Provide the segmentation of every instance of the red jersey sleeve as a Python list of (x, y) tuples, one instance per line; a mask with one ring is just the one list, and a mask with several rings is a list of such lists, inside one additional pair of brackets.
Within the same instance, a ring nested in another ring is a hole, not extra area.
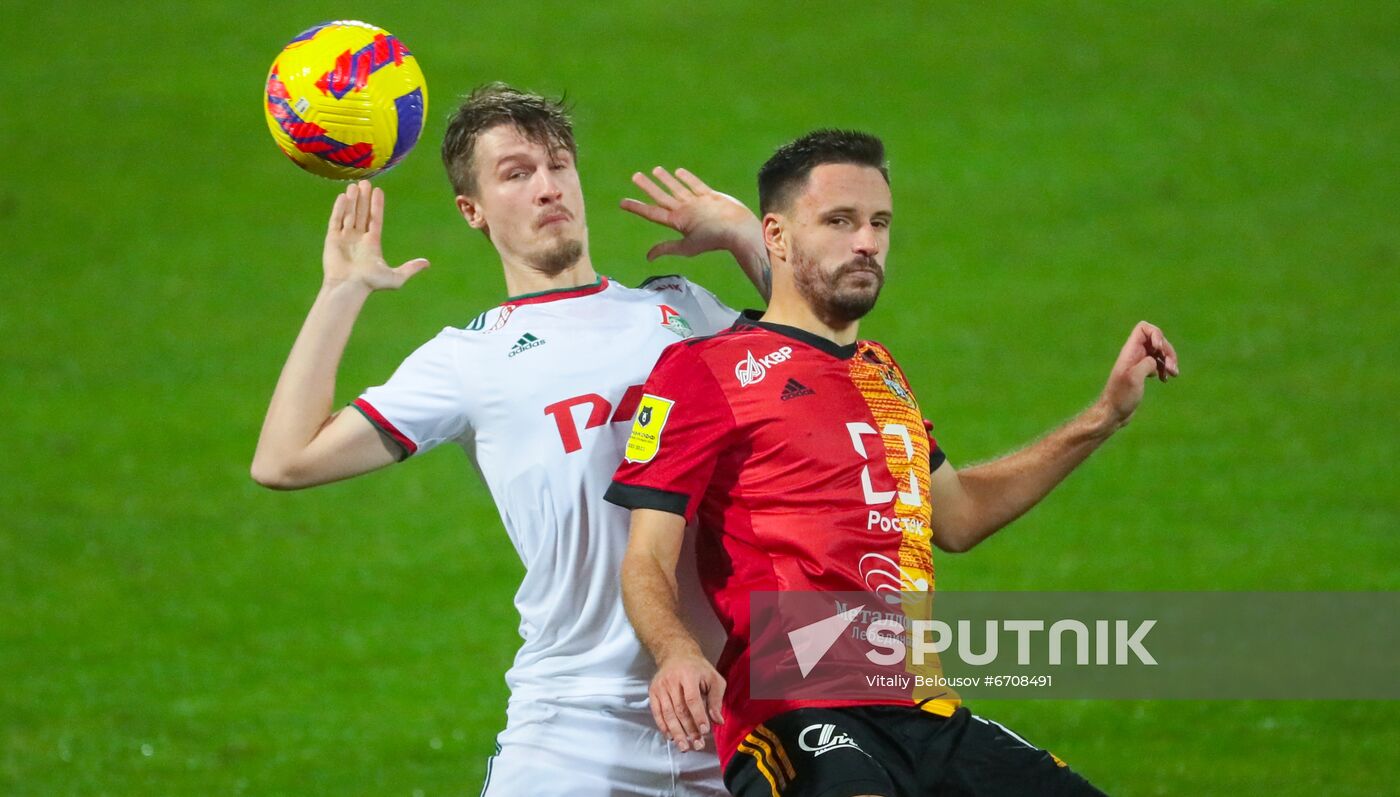
[(693, 518), (714, 472), (715, 466), (735, 425), (729, 404), (712, 372), (689, 344), (677, 343), (664, 351), (646, 382), (634, 419), (623, 460), (604, 498), (627, 509), (650, 508)]
[(939, 445), (933, 434), (933, 424), (931, 420), (924, 419), (923, 423), (929, 440), (930, 456), (930, 472), (935, 471), (947, 461), (947, 457), (945, 453)]

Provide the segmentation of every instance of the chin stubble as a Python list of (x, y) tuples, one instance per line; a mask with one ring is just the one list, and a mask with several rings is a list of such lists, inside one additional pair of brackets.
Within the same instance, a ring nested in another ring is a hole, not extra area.
[[(820, 273), (816, 264), (798, 252), (794, 251), (794, 270), (797, 288), (819, 317), (824, 321), (835, 326), (857, 321), (873, 309), (884, 283), (884, 276), (876, 261), (868, 258), (854, 260), (844, 264), (827, 279)], [(873, 291), (841, 291), (838, 286), (842, 277), (852, 272), (870, 270), (877, 281)]]
[(583, 244), (577, 240), (567, 240), (561, 242), (553, 248), (539, 255), (532, 259), (534, 267), (541, 272), (552, 276), (560, 273), (577, 263), (583, 254)]

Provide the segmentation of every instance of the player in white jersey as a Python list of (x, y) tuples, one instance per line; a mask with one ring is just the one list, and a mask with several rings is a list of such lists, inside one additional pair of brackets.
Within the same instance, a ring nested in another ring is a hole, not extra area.
[[(523, 643), (507, 678), (512, 695), (483, 794), (682, 795), (724, 793), (715, 758), (680, 755), (655, 728), (646, 699), (652, 668), (622, 610), (617, 579), (628, 532), (628, 513), (602, 500), (626, 440), (645, 379), (664, 346), (694, 334), (710, 334), (730, 325), (737, 315), (707, 291), (680, 277), (661, 277), (629, 289), (593, 271), (571, 126), (559, 104), (497, 84), (474, 91), (450, 122), (442, 150), (461, 216), (488, 236), (501, 258), (510, 299), (460, 328), (447, 328), (408, 357), (385, 384), (365, 391), (348, 412), (332, 412), (335, 374), (355, 319), (370, 292), (397, 288), (428, 264), (416, 259), (392, 269), (381, 256), (384, 193), (361, 182), (335, 200), (323, 255), (324, 283), (288, 358), (268, 410), (251, 471), (257, 482), (280, 490), (307, 487), (365, 473), (450, 441), (463, 449), (485, 481), (526, 572), (515, 598)], [(763, 293), (767, 266), (756, 218), (737, 201), (711, 191), (691, 174), (655, 171), (665, 191), (638, 174), (633, 177), (657, 205), (626, 201), (623, 207), (684, 234), (653, 249), (651, 255), (728, 249)], [(696, 589), (696, 608), (709, 611)]]

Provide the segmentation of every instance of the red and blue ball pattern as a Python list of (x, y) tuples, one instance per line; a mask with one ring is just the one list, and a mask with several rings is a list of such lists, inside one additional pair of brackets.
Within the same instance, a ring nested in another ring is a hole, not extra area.
[(266, 83), (265, 108), (269, 129), (282, 151), (299, 166), (316, 174), (335, 179), (363, 179), (383, 172), (405, 157), (421, 135), (427, 103), (426, 86), (416, 61), (404, 43), (388, 32), (363, 22), (341, 21), (315, 26), (293, 39), (274, 62)]

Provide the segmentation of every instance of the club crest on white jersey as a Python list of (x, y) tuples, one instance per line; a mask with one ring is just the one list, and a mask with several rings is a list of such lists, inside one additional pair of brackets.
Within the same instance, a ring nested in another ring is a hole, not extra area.
[(658, 305), (661, 315), (661, 326), (669, 330), (681, 338), (686, 339), (694, 336), (693, 329), (683, 316), (674, 308), (665, 304)]

